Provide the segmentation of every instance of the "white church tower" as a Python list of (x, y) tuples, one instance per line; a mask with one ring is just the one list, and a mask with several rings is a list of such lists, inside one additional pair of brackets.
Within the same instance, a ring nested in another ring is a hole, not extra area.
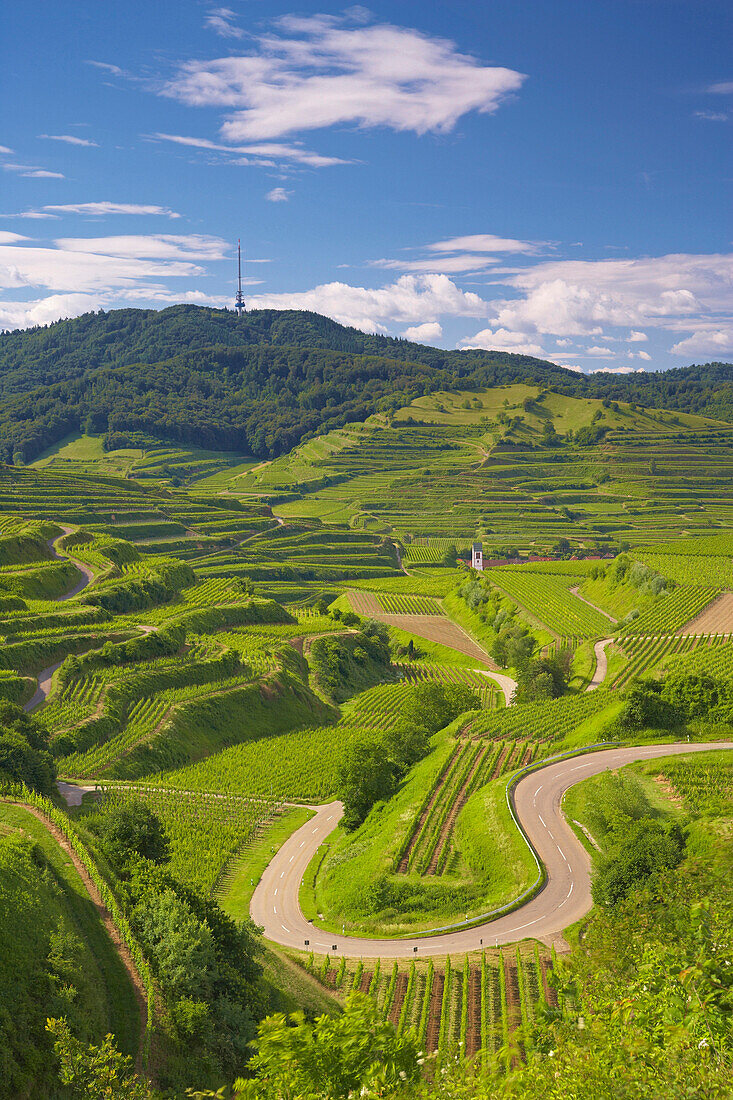
[(482, 543), (473, 543), (472, 548), (472, 568), (478, 571), (483, 571), (483, 560)]

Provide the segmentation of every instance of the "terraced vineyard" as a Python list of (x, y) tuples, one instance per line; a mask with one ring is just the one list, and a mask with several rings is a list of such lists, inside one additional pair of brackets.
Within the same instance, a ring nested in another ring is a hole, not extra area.
[(691, 587), (679, 586), (628, 625), (626, 629), (629, 633), (650, 635), (655, 634), (661, 635), (676, 632), (683, 633), (694, 632), (693, 625), (696, 618), (718, 595), (719, 589), (705, 586)]
[(596, 637), (609, 632), (609, 618), (569, 592), (573, 582), (558, 574), (525, 572), (521, 569), (500, 568), (491, 572), (491, 582), (510, 597), (523, 609), (559, 636)]
[[(706, 665), (715, 663), (715, 656), (718, 649), (723, 646), (729, 647), (729, 637), (716, 635), (692, 635), (650, 636), (632, 636), (618, 639), (618, 643), (629, 658), (629, 663), (613, 682), (613, 688), (621, 688), (636, 677), (652, 671), (669, 658), (685, 655), (691, 655), (694, 665), (699, 663), (693, 659), (699, 657)], [(685, 667), (693, 667), (685, 660)]]
[(557, 1008), (558, 1002), (555, 990), (547, 981), (552, 961), (546, 951), (535, 948), (529, 951), (482, 952), (478, 958), (466, 956), (461, 963), (447, 958), (443, 964), (414, 962), (405, 970), (397, 961), (386, 965), (381, 959), (370, 965), (310, 955), (305, 966), (327, 987), (345, 993), (356, 991), (368, 993), (375, 998), (383, 1017), (391, 1021), (400, 1034), (414, 1034), (420, 1047), (429, 1054), (436, 1052), (456, 1054), (460, 1058), (471, 1059), (481, 1052), (495, 1053), (505, 1048), (516, 1031), (528, 1028), (544, 1007)]

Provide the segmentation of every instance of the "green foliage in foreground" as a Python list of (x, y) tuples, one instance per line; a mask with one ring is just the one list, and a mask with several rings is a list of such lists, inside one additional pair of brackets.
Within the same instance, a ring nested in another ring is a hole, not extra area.
[(48, 1018), (46, 1029), (54, 1041), (54, 1051), (59, 1063), (59, 1079), (65, 1087), (65, 1096), (72, 1100), (86, 1100), (90, 1097), (97, 1097), (101, 1100), (151, 1100), (155, 1095), (148, 1083), (132, 1072), (132, 1059), (122, 1054), (115, 1048), (113, 1035), (107, 1034), (101, 1045), (85, 1043), (73, 1034), (66, 1018)]
[(0, 1098), (14, 1100), (21, 1096), (55, 1097), (55, 1068), (44, 1026), (48, 1014), (63, 1015), (84, 1046), (113, 1030), (118, 1048), (130, 1054), (138, 1047), (139, 1018), (132, 986), (82, 882), (65, 853), (39, 821), (23, 808), (0, 802), (0, 1034)]

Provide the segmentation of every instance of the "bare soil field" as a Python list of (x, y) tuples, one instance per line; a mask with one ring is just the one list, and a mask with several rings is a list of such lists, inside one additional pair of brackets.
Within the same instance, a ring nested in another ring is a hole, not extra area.
[(374, 595), (365, 591), (354, 589), (350, 589), (348, 594), (350, 603), (354, 611), (358, 614), (367, 615), (371, 617), (378, 617), (384, 614), (383, 609)]
[(678, 635), (705, 634), (724, 634), (733, 633), (733, 592), (728, 591), (722, 593), (702, 610), (699, 614), (677, 631)]
[(467, 655), (487, 667), (493, 669), (497, 667), (483, 648), (476, 642), (459, 626), (447, 617), (434, 615), (394, 615), (383, 613), (381, 609), (377, 612), (367, 612), (374, 618), (396, 628), (415, 635), (447, 646)]

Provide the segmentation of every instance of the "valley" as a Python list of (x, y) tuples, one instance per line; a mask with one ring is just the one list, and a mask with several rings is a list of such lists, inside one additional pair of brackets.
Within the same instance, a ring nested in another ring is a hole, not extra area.
[[(21, 337), (7, 333), (0, 428), (13, 443), (0, 470), (0, 850), (7, 862), (0, 880), (13, 921), (42, 929), (17, 947), (29, 985), (17, 994), (39, 1050), (49, 1049), (44, 1023), (60, 1003), (52, 956), (90, 1011), (66, 1013), (86, 1044), (113, 1033), (118, 1048), (168, 1096), (192, 1086), (218, 1088), (242, 1072), (258, 1022), (280, 1011), (348, 1013), (352, 991), (430, 1057), (496, 1076), (502, 1088), (530, 1073), (546, 1042), (568, 1043), (579, 1016), (593, 1017), (610, 1044), (623, 984), (652, 950), (663, 1001), (694, 950), (705, 973), (718, 963), (711, 939), (694, 940), (690, 907), (704, 907), (716, 943), (728, 944), (733, 713), (733, 425), (705, 393), (706, 371), (689, 367), (695, 401), (663, 379), (569, 379), (570, 372), (523, 357), (440, 352), (274, 311), (250, 314), (237, 335), (225, 311), (181, 309), (173, 317), (201, 338), (179, 355), (162, 319), (127, 332), (135, 354), (167, 355), (140, 368), (138, 398), (107, 423), (103, 393), (118, 394), (135, 361), (87, 333), (100, 407), (69, 412), (66, 434), (28, 416), (11, 380), (21, 368)], [(19, 1029), (2, 1037), (19, 1091), (29, 1072)], [(55, 830), (93, 885), (96, 911), (50, 838)], [(276, 377), (291, 385), (288, 407), (268, 443), (263, 425), (277, 407)], [(58, 331), (53, 327), (26, 336), (40, 358), (39, 386)], [(713, 1025), (687, 1017), (674, 1025), (692, 1052)], [(721, 1028), (730, 1026), (729, 985), (722, 977), (710, 995)], [(660, 936), (642, 949), (628, 929), (657, 922)], [(57, 360), (56, 378), (74, 399), (74, 363)], [(471, 570), (469, 547), (482, 543), (485, 569)], [(182, 378), (197, 396), (187, 407), (175, 395)], [(673, 937), (660, 915), (663, 895), (678, 929)], [(102, 975), (92, 1000), (81, 971)], [(15, 933), (0, 920), (0, 943), (9, 951)], [(30, 975), (43, 971), (40, 993), (31, 993)]]

